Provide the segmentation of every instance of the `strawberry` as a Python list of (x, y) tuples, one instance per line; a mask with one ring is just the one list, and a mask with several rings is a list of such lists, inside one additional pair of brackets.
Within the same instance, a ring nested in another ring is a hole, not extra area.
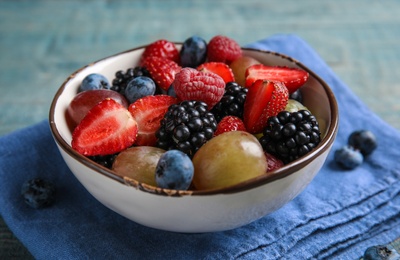
[(216, 74), (222, 77), (225, 83), (232, 82), (236, 81), (235, 80), (234, 75), (231, 68), (226, 64), (221, 62), (206, 62), (208, 63), (204, 63), (197, 67), (197, 70), (205, 72), (211, 72)]
[(270, 172), (277, 169), (278, 169), (285, 165), (284, 164), (281, 160), (271, 154), (267, 152), (265, 152), (265, 157), (266, 155), (268, 165), (267, 172)]
[(173, 82), (174, 89), (176, 94), (179, 99), (184, 100), (193, 100), (205, 102), (207, 105), (209, 110), (217, 103), (218, 103), (224, 94), (225, 90), (225, 82), (221, 77), (214, 73), (210, 73), (202, 72), (192, 68), (187, 67), (182, 69), (179, 73), (177, 73)]
[(225, 132), (234, 131), (247, 131), (243, 122), (240, 118), (233, 116), (224, 116), (226, 117), (222, 118), (220, 122), (218, 123), (216, 131), (214, 132), (214, 136), (216, 136)]
[(283, 83), (279, 82), (260, 80), (256, 80), (253, 84), (249, 89), (246, 98), (244, 105), (244, 123), (246, 128), (249, 132), (254, 134), (262, 132), (263, 128), (267, 125), (267, 121), (270, 116), (274, 116), (284, 109), (286, 105), (289, 98), (288, 90)]
[(71, 146), (78, 152), (86, 156), (103, 155), (113, 154), (121, 151), (131, 146), (135, 142), (138, 130), (137, 124), (127, 109), (113, 99), (107, 97), (92, 108), (73, 131)]
[(149, 72), (151, 76), (158, 86), (165, 91), (169, 88), (175, 77), (175, 74), (181, 70), (181, 67), (175, 62), (171, 60), (164, 58), (152, 56), (153, 57), (148, 57), (141, 62), (141, 66), (145, 67)]
[(179, 64), (180, 60), (179, 52), (174, 43), (164, 39), (160, 39), (148, 45), (145, 49), (141, 57), (141, 61), (147, 58), (147, 57), (154, 56), (168, 59), (173, 61)]
[(264, 80), (277, 81), (283, 82), (288, 89), (289, 93), (293, 93), (299, 88), (308, 80), (309, 74), (308, 72), (298, 68), (293, 68), (277, 66), (269, 66), (261, 64), (256, 64), (247, 68), (245, 73), (246, 79), (245, 87), (250, 87), (255, 81), (260, 79)]
[(208, 61), (223, 62), (228, 64), (238, 58), (242, 56), (242, 51), (240, 45), (234, 40), (228, 37), (220, 35), (217, 35), (210, 40), (207, 46), (207, 55)]
[(154, 96), (147, 96), (139, 99), (133, 103), (129, 105), (128, 109), (132, 116), (136, 121), (138, 125), (138, 135), (135, 144), (142, 146), (154, 146), (156, 142), (156, 137), (155, 132), (160, 128), (160, 122), (164, 115), (167, 111), (169, 106), (178, 102), (176, 98), (170, 96), (164, 95), (156, 95)]

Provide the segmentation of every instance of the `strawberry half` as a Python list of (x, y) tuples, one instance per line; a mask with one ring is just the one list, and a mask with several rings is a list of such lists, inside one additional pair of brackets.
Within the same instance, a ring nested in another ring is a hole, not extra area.
[(216, 74), (222, 77), (225, 83), (232, 82), (236, 81), (235, 80), (234, 75), (231, 68), (226, 64), (221, 62), (206, 62), (208, 63), (204, 63), (197, 67), (197, 70), (204, 72), (211, 72)]
[(147, 58), (152, 56), (164, 58), (171, 60), (179, 64), (180, 60), (180, 56), (179, 52), (174, 43), (164, 39), (160, 39), (148, 45), (145, 49), (141, 57), (141, 61)]
[(222, 118), (220, 122), (218, 123), (216, 131), (214, 132), (214, 136), (216, 136), (223, 133), (231, 131), (247, 131), (243, 122), (240, 118), (233, 116), (224, 116), (226, 117)]
[(115, 100), (107, 97), (92, 108), (73, 131), (71, 146), (78, 152), (86, 156), (103, 155), (113, 154), (121, 151), (131, 146), (135, 142), (138, 130), (137, 124), (127, 109)]
[(302, 86), (308, 80), (309, 74), (308, 72), (298, 68), (294, 68), (275, 66), (269, 66), (262, 64), (256, 64), (247, 68), (245, 73), (246, 79), (245, 86), (249, 88), (256, 80), (260, 80), (279, 81), (285, 84), (289, 91), (289, 93), (292, 93)]
[(289, 97), (288, 90), (283, 83), (279, 82), (260, 80), (258, 80), (249, 88), (244, 105), (244, 123), (248, 132), (255, 134), (262, 132), (263, 128), (267, 125), (267, 121), (270, 116), (274, 116), (284, 109), (288, 101)]
[(149, 72), (151, 76), (158, 86), (166, 92), (174, 80), (175, 74), (179, 72), (181, 68), (177, 63), (171, 60), (164, 58), (153, 56), (148, 57), (141, 62), (141, 66), (145, 67)]
[(160, 127), (160, 122), (163, 118), (168, 109), (169, 106), (178, 102), (176, 98), (170, 96), (164, 95), (156, 95), (154, 96), (147, 96), (140, 99), (131, 104), (128, 109), (132, 116), (136, 121), (138, 125), (138, 135), (135, 144), (142, 146), (154, 146), (157, 139), (155, 133)]
[(192, 100), (205, 102), (207, 105), (209, 110), (217, 103), (219, 102), (224, 94), (225, 90), (225, 82), (221, 77), (214, 73), (210, 73), (202, 72), (192, 68), (186, 67), (176, 74), (175, 79), (173, 83), (174, 89), (177, 96), (180, 100)]

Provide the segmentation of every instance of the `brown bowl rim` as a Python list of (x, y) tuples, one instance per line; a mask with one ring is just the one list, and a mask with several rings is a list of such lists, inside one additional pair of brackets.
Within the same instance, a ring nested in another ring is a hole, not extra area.
[(286, 177), (294, 173), (309, 164), (312, 160), (320, 155), (330, 148), (336, 136), (338, 127), (339, 119), (338, 106), (335, 97), (329, 85), (315, 73), (306, 66), (297, 60), (287, 55), (275, 51), (263, 50), (252, 48), (241, 48), (245, 50), (275, 55), (288, 60), (306, 71), (322, 85), (328, 97), (331, 109), (331, 119), (326, 134), (317, 147), (304, 156), (274, 171), (273, 174), (263, 175), (232, 186), (222, 188), (206, 190), (173, 190), (160, 188), (145, 184), (129, 178), (120, 176), (111, 170), (96, 163), (75, 151), (62, 137), (58, 131), (54, 118), (56, 104), (58, 99), (63, 92), (67, 83), (78, 73), (88, 67), (101, 61), (130, 52), (145, 48), (148, 45), (144, 45), (111, 55), (84, 66), (74, 72), (65, 80), (57, 91), (51, 103), (49, 114), (49, 122), (51, 131), (54, 138), (58, 145), (68, 154), (76, 160), (95, 171), (113, 180), (125, 185), (131, 186), (142, 191), (165, 196), (206, 195), (225, 194), (236, 193), (258, 187)]

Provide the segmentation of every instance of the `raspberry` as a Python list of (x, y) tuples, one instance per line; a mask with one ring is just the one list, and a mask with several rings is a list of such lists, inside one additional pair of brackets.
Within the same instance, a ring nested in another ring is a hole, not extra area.
[(174, 89), (177, 96), (179, 98), (182, 100), (192, 100), (201, 101), (207, 104), (208, 108), (211, 109), (214, 105), (220, 101), (224, 93), (225, 87), (225, 83), (223, 79), (219, 76), (214, 73), (210, 73), (202, 72), (192, 68), (183, 68), (180, 72), (176, 74), (173, 83)]
[(243, 114), (244, 104), (248, 90), (248, 89), (240, 86), (235, 82), (228, 82), (225, 87), (225, 92), (223, 96), (219, 102), (214, 106), (211, 112), (214, 114), (218, 122), (224, 117), (229, 115), (239, 117), (237, 118), (243, 119)]
[(313, 115), (307, 110), (301, 110), (297, 112), (282, 111), (276, 115), (269, 118), (266, 126), (263, 131), (263, 135), (259, 140), (265, 151), (275, 156), (286, 164), (305, 155), (317, 146), (320, 141), (320, 132), (318, 123), (314, 115)]
[(238, 58), (242, 56), (242, 51), (240, 46), (237, 42), (230, 38), (225, 36), (218, 35), (213, 37), (208, 44), (207, 49), (207, 55), (208, 61), (223, 62), (228, 64)]
[(207, 106), (204, 102), (196, 101), (184, 101), (178, 104), (171, 105), (161, 121), (159, 130), (156, 133), (157, 141), (156, 146), (165, 150), (177, 149), (185, 153), (191, 158), (201, 146), (213, 137), (215, 131), (217, 126), (217, 123), (213, 114), (209, 112)]

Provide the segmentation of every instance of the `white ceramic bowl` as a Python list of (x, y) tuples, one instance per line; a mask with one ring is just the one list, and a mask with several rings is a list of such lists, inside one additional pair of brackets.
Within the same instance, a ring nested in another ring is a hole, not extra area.
[(117, 175), (112, 171), (95, 163), (71, 149), (71, 134), (65, 115), (68, 104), (76, 94), (81, 81), (87, 75), (91, 73), (100, 73), (104, 75), (111, 81), (114, 77), (114, 73), (119, 70), (125, 70), (136, 65), (145, 46), (143, 46), (111, 56), (90, 64), (78, 70), (68, 77), (56, 94), (50, 108), (50, 125), (53, 136), (61, 154), (69, 168), (85, 188), (99, 201), (107, 207), (133, 221), (153, 228), (178, 232), (212, 232), (233, 229), (254, 221), (280, 208), (299, 194), (307, 186), (322, 167), (331, 148), (337, 132), (338, 124), (338, 107), (334, 96), (328, 85), (309, 69), (297, 61), (287, 56), (272, 52), (249, 49), (243, 49), (244, 54), (254, 57), (263, 63), (268, 64), (302, 68), (310, 73), (310, 78), (302, 90), (305, 104), (318, 119), (322, 134), (322, 141), (311, 153), (275, 171), (274, 175), (262, 176), (231, 187), (209, 191), (179, 191), (156, 188), (128, 178), (123, 178)]

